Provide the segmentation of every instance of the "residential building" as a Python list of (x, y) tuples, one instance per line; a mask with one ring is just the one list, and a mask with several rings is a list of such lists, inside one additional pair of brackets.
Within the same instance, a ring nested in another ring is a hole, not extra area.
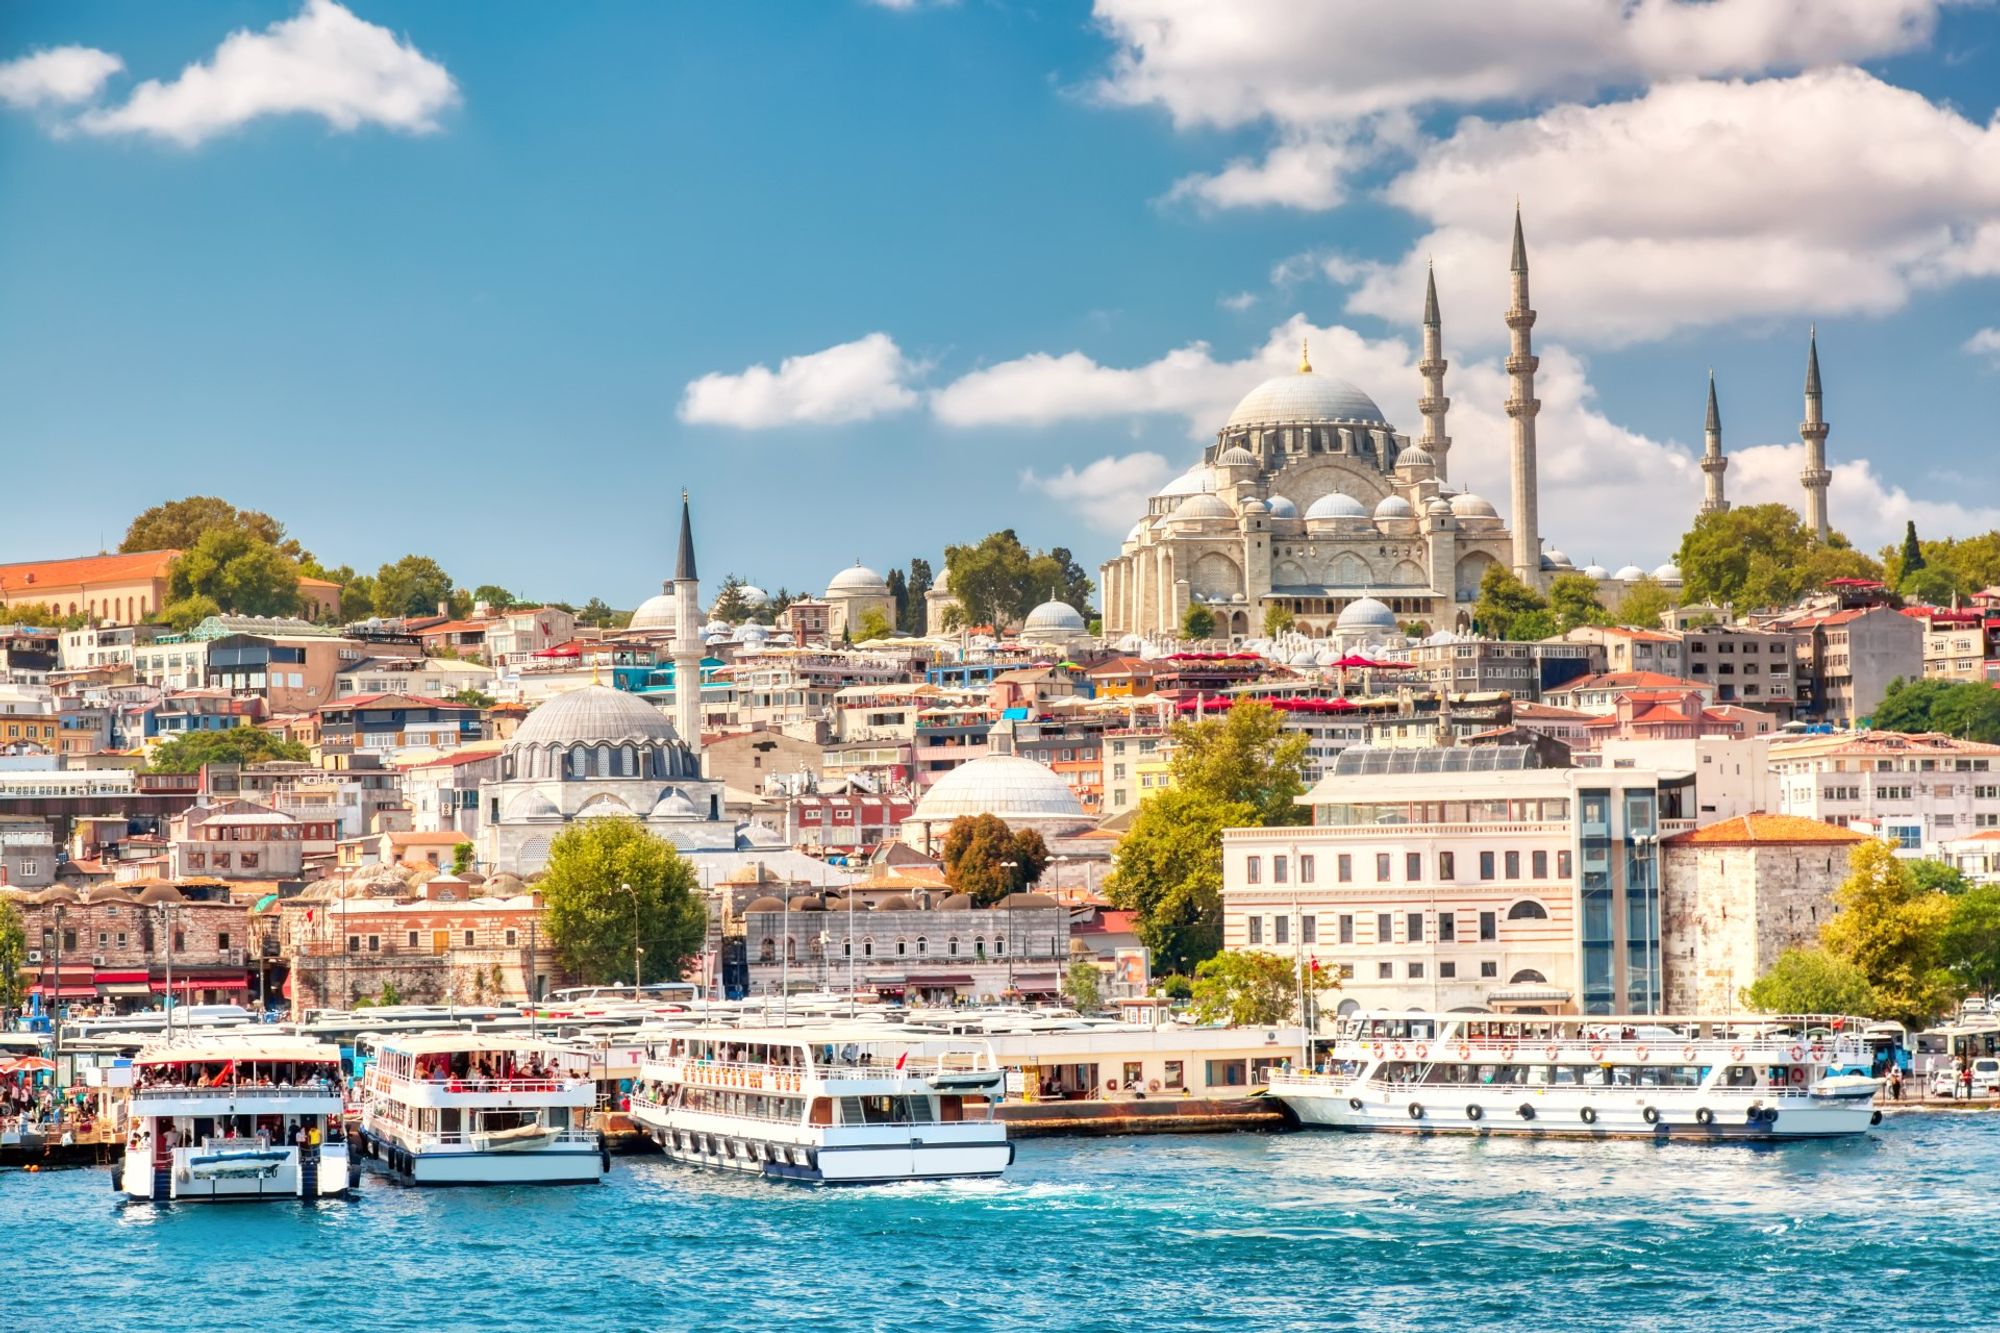
[(1705, 689), (1691, 683), (1675, 689), (1631, 690), (1618, 694), (1610, 711), (1594, 715), (1583, 725), (1592, 748), (1612, 739), (1673, 740), (1700, 737), (1736, 737), (1743, 734), (1744, 724), (1732, 715), (1704, 706)]
[(1711, 624), (1689, 629), (1681, 637), (1686, 676), (1713, 687), (1713, 703), (1741, 705), (1770, 711), (1782, 722), (1789, 721), (1797, 705), (1797, 637), (1788, 633), (1744, 625)]
[(1866, 839), (1866, 835), (1803, 817), (1759, 812), (1742, 815), (1662, 838), (1662, 952), (1664, 956), (1667, 1012), (1678, 1014), (1735, 1013), (1746, 1008), (1741, 991), (1767, 972), (1785, 949), (1817, 946), (1821, 926), (1836, 913), (1834, 893), (1846, 876), (1851, 850)]
[(0, 625), (0, 684), (46, 685), (59, 665), (58, 634), (41, 628), (16, 625)]
[(1804, 736), (1773, 741), (1769, 761), (1777, 785), (1778, 811), (1897, 840), (1906, 855), (1934, 856), (1944, 844), (1987, 829), (2000, 828), (2000, 747), (1937, 734), (1905, 735), (1886, 731)]
[(0, 887), (19, 889), (39, 889), (54, 884), (57, 863), (55, 832), (49, 820), (37, 817), (0, 816)]
[(898, 837), (901, 827), (914, 814), (915, 802), (907, 797), (850, 794), (842, 795), (801, 795), (786, 799), (784, 837), (787, 845), (816, 852), (867, 852)]
[(1605, 651), (1605, 664), (1602, 670), (1609, 673), (1646, 672), (1675, 677), (1686, 675), (1681, 634), (1662, 630), (1615, 626), (1579, 626), (1564, 636), (1568, 642), (1600, 645)]
[(452, 698), (468, 690), (492, 694), (496, 674), (493, 668), (478, 662), (447, 658), (378, 656), (370, 655), (343, 662), (334, 679), (334, 698), (339, 699), (360, 695), (395, 694), (425, 698)]
[(1539, 699), (1544, 692), (1583, 676), (1603, 674), (1607, 668), (1603, 643), (1560, 640), (1537, 642), (1514, 642), (1440, 634), (1413, 645), (1400, 654), (1414, 665), (1414, 676), (1438, 690), (1468, 694), (1504, 691), (1518, 701)]
[(297, 880), (302, 876), (306, 844), (318, 844), (329, 854), (338, 838), (338, 822), (330, 817), (302, 821), (276, 809), (253, 802), (238, 800), (192, 806), (169, 823), (169, 872), (173, 877), (208, 876), (224, 880)]
[(320, 732), (319, 749), (328, 760), (363, 753), (383, 754), (404, 749), (448, 750), (478, 740), (482, 734), (479, 709), (441, 699), (426, 699), (400, 694), (350, 696), (315, 708)]
[(543, 906), (538, 893), (484, 895), (476, 886), (448, 875), (431, 878), (414, 896), (385, 901), (376, 896), (282, 901), (281, 949), (291, 973), (287, 991), (296, 1012), (319, 1007), (349, 1008), (363, 1000), (380, 998), (391, 989), (409, 1003), (483, 1004), (543, 997), (567, 980), (547, 932), (542, 929)]
[(58, 652), (59, 669), (65, 672), (83, 672), (108, 668), (133, 668), (135, 647), (153, 642), (160, 631), (156, 626), (142, 625), (91, 625), (62, 631)]
[(256, 992), (249, 949), (248, 904), (231, 900), (210, 881), (186, 884), (186, 891), (170, 882), (150, 880), (131, 884), (100, 883), (84, 891), (59, 886), (15, 901), (28, 943), (29, 993), (71, 1001), (108, 1002), (123, 1010), (153, 1008), (166, 990), (170, 959), (173, 994), (183, 1003), (252, 1003)]
[(1106, 817), (1122, 815), (1134, 810), (1149, 795), (1170, 785), (1169, 751), (1170, 730), (1164, 725), (1138, 725), (1109, 730), (1104, 734), (1102, 790), (1104, 798), (1101, 814)]
[[(1620, 696), (1633, 691), (1674, 691), (1690, 685), (1690, 679), (1653, 672), (1608, 672), (1600, 675), (1579, 678), (1544, 693), (1543, 702), (1557, 707), (1598, 715), (1614, 713)], [(1701, 695), (1703, 706), (1711, 706), (1715, 701), (1714, 686), (1700, 681), (1692, 681)]]
[(500, 751), (496, 748), (460, 748), (430, 759), (409, 763), (401, 768), (401, 789), (410, 813), (411, 831), (419, 833), (449, 833), (460, 835), (462, 841), (475, 841), (480, 829), (482, 784), (499, 779), (500, 771)]
[(1797, 706), (1801, 713), (1842, 726), (1863, 725), (1879, 705), (1894, 679), (1918, 679), (1923, 673), (1924, 624), (1883, 604), (1809, 615), (1789, 622), (1785, 627), (1796, 637), (1799, 680)]
[(0, 755), (57, 755), (62, 753), (60, 707), (54, 693), (46, 687), (38, 685), (0, 683)]
[(1684, 808), (1684, 814), (1704, 825), (1778, 808), (1778, 783), (1770, 764), (1771, 735), (1704, 734), (1698, 737), (1606, 737), (1590, 757), (1602, 768), (1631, 768), (1663, 773), (1692, 773), (1694, 782), (1692, 803)]
[[(790, 730), (761, 726), (742, 731), (704, 736), (702, 746), (705, 776), (741, 793), (766, 792), (768, 779), (804, 776), (813, 781), (821, 777), (826, 748), (814, 740)], [(803, 730), (815, 735), (821, 728), (809, 725)]]

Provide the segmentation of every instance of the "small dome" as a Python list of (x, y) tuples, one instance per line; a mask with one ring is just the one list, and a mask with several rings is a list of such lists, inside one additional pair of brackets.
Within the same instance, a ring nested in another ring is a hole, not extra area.
[(1005, 895), (997, 905), (999, 910), (1014, 910), (1061, 907), (1056, 900), (1046, 895), (1034, 892), (1019, 892)]
[(1671, 560), (1657, 567), (1651, 574), (1654, 579), (1664, 584), (1677, 584), (1683, 582), (1681, 573), (1677, 566)]
[(1295, 519), (1299, 516), (1297, 507), (1291, 499), (1282, 495), (1273, 495), (1269, 501), (1270, 511), (1272, 518), (1285, 519)]
[[(76, 889), (66, 885), (57, 885), (43, 890), (33, 897), (33, 902), (39, 905), (63, 904), (74, 905), (77, 901)], [(156, 886), (176, 895), (171, 901), (179, 901), (179, 895), (168, 886)], [(154, 901), (142, 895), (140, 901)]]
[(942, 776), (920, 800), (912, 817), (919, 822), (948, 823), (959, 816), (992, 813), (1008, 823), (1045, 821), (1082, 822), (1086, 819), (1078, 798), (1061, 776), (1034, 760), (1011, 754), (990, 754), (965, 763)]
[(1221, 453), (1215, 460), (1216, 466), (1229, 467), (1257, 467), (1257, 461), (1254, 455), (1240, 445), (1233, 445)]
[(1612, 577), (1619, 581), (1628, 582), (1640, 580), (1646, 577), (1646, 572), (1640, 567), (1635, 564), (1629, 564), (1618, 569)]
[(764, 589), (750, 585), (742, 585), (736, 590), (743, 604), (753, 609), (761, 609), (769, 603), (769, 595)]
[(1408, 500), (1398, 495), (1389, 495), (1376, 505), (1373, 516), (1377, 520), (1414, 518), (1414, 509)]
[(1436, 496), (1429, 501), (1425, 508), (1426, 514), (1433, 517), (1450, 517), (1453, 511), (1450, 501), (1442, 496)]
[(601, 685), (586, 685), (565, 692), (534, 708), (507, 744), (510, 751), (533, 745), (591, 743), (677, 743), (679, 738), (662, 710), (629, 693)]
[(1608, 579), (1610, 575), (1604, 567), (1593, 563), (1585, 567), (1580, 571), (1584, 576), (1601, 581)]
[(1305, 516), (1308, 521), (1356, 518), (1365, 518), (1367, 513), (1360, 500), (1335, 490), (1314, 501), (1307, 510)]
[(1555, 548), (1549, 548), (1545, 553), (1545, 558), (1549, 566), (1558, 569), (1569, 569), (1573, 568), (1570, 558), (1560, 550)]
[(774, 896), (762, 896), (749, 903), (744, 909), (745, 913), (764, 912), (783, 912), (787, 904)]
[(1333, 376), (1304, 371), (1275, 376), (1252, 389), (1238, 404), (1229, 417), (1224, 430), (1263, 425), (1336, 422), (1387, 425), (1386, 418), (1372, 399), (1357, 387)]
[(1435, 468), (1436, 464), (1434, 456), (1420, 445), (1414, 444), (1398, 455), (1396, 467), (1413, 469), (1421, 467)]
[(1305, 649), (1294, 655), (1289, 662), (1290, 667), (1313, 669), (1317, 664), (1316, 654), (1310, 649)]
[(561, 811), (557, 804), (539, 789), (531, 789), (515, 797), (508, 805), (503, 814), (504, 819), (511, 821), (561, 818)]
[(738, 638), (743, 641), (761, 641), (768, 638), (772, 631), (769, 627), (755, 621), (749, 621), (738, 627), (736, 633)]
[(1399, 627), (1394, 612), (1384, 603), (1373, 597), (1364, 596), (1352, 602), (1339, 613), (1336, 627), (1343, 632), (1374, 631), (1396, 632)]
[(669, 789), (652, 807), (649, 819), (684, 820), (702, 818), (702, 812), (685, 793), (677, 789)]
[(150, 885), (137, 895), (137, 902), (144, 905), (167, 904), (180, 903), (185, 901), (184, 895), (172, 885), (161, 883), (155, 883)]
[(1245, 515), (1267, 515), (1270, 511), (1270, 505), (1256, 495), (1248, 496), (1241, 504), (1239, 512)]
[(1460, 518), (1498, 518), (1497, 512), (1491, 503), (1471, 492), (1467, 491), (1452, 497), (1449, 502), (1451, 513)]
[(1023, 626), (1023, 633), (1079, 636), (1087, 633), (1087, 623), (1079, 612), (1064, 602), (1052, 600), (1036, 606), (1029, 614)]
[(1215, 489), (1215, 480), (1212, 473), (1205, 467), (1199, 465), (1169, 482), (1156, 494), (1156, 498), (1184, 497), (1205, 493), (1212, 493)]
[(957, 893), (949, 896), (938, 904), (937, 910), (946, 911), (970, 911), (976, 906), (970, 894)]
[(1234, 519), (1234, 513), (1226, 502), (1212, 493), (1201, 493), (1185, 499), (1173, 512), (1173, 518), (1177, 521), (1186, 521), (1216, 519)]
[(1125, 541), (1129, 543), (1140, 541), (1147, 530), (1147, 522), (1143, 519), (1135, 523), (1126, 536)]
[(829, 583), (826, 594), (828, 599), (857, 596), (889, 594), (886, 583), (882, 575), (864, 565), (858, 563), (837, 574)]
[(819, 898), (809, 895), (800, 895), (790, 900), (789, 906), (791, 911), (806, 912), (820, 912), (824, 910), (823, 905)]
[(642, 602), (634, 612), (627, 627), (634, 630), (675, 630), (678, 625), (676, 601), (671, 591), (664, 590)]
[(900, 894), (893, 895), (878, 902), (873, 910), (878, 911), (907, 911), (916, 910), (915, 905), (909, 897)]

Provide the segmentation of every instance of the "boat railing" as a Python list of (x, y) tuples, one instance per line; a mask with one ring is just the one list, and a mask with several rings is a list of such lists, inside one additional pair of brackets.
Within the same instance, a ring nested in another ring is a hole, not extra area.
[(910, 1068), (897, 1069), (892, 1063), (868, 1064), (853, 1063), (819, 1064), (808, 1066), (708, 1060), (684, 1057), (669, 1057), (645, 1062), (657, 1065), (671, 1077), (708, 1086), (755, 1091), (799, 1091), (808, 1079), (837, 1079), (843, 1076), (877, 1079), (916, 1079), (922, 1076), (921, 1070)]
[(730, 1120), (743, 1120), (782, 1125), (799, 1125), (803, 1112), (796, 1110), (789, 1114), (717, 1108), (683, 1104), (672, 1104), (635, 1094), (630, 1102), (633, 1112), (648, 1111), (663, 1114), (677, 1112), (690, 1115), (708, 1115)]
[(1272, 1070), (1269, 1081), (1272, 1089), (1394, 1090), (1412, 1092), (1442, 1088), (1459, 1089), (1478, 1088), (1502, 1096), (1520, 1095), (1531, 1096), (1551, 1091), (1598, 1096), (1671, 1093), (1680, 1098), (1718, 1099), (1727, 1102), (1760, 1100), (1809, 1102), (1814, 1096), (1812, 1084), (1761, 1087), (1703, 1086), (1697, 1083), (1668, 1084), (1620, 1082), (1610, 1084), (1575, 1082), (1547, 1083), (1477, 1083), (1441, 1084), (1422, 1081), (1387, 1081), (1351, 1074)]
[(1397, 1038), (1373, 1036), (1344, 1038), (1335, 1043), (1336, 1052), (1351, 1049), (1370, 1056), (1438, 1062), (1480, 1063), (1484, 1056), (1541, 1057), (1559, 1062), (1580, 1057), (1591, 1061), (1613, 1057), (1658, 1063), (1738, 1061), (1767, 1056), (1824, 1063), (1842, 1048), (1840, 1043), (1794, 1037), (1691, 1037), (1601, 1038), (1584, 1036)]
[[(454, 1131), (415, 1134), (415, 1150), (420, 1152), (434, 1149), (476, 1147), (492, 1138), (492, 1134), (478, 1131), (467, 1132)], [(597, 1146), (598, 1140), (596, 1131), (566, 1129), (554, 1132), (553, 1143)]]
[(229, 1100), (252, 1096), (261, 1098), (300, 1099), (338, 1097), (342, 1091), (336, 1086), (324, 1083), (300, 1084), (284, 1084), (261, 1082), (243, 1082), (214, 1085), (188, 1085), (153, 1084), (134, 1087), (131, 1094), (134, 1104), (149, 1099), (177, 1100)]
[(573, 1092), (593, 1088), (591, 1080), (585, 1078), (537, 1077), (470, 1077), (416, 1078), (375, 1065), (369, 1075), (399, 1086), (431, 1088), (453, 1093), (546, 1093)]
[(203, 1137), (197, 1145), (179, 1145), (184, 1150), (207, 1152), (222, 1151), (263, 1150), (276, 1147), (288, 1149), (297, 1145), (274, 1143), (268, 1134), (260, 1133), (251, 1135), (212, 1135)]

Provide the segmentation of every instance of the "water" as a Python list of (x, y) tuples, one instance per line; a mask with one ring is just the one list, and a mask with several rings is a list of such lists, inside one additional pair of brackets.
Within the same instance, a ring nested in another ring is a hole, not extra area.
[(1990, 1327), (2000, 1202), (1988, 1172), (2000, 1158), (2000, 1115), (1893, 1117), (1866, 1141), (1760, 1148), (1295, 1134), (1135, 1140), (1025, 1142), (1006, 1181), (818, 1192), (677, 1168), (658, 1158), (619, 1158), (603, 1187), (415, 1190), (369, 1175), (356, 1198), (319, 1204), (120, 1206), (103, 1170), (0, 1175), (0, 1234), (10, 1251), (0, 1279), (0, 1326), (135, 1330), (333, 1329), (734, 1330), (793, 1325), (827, 1330), (1430, 1329), (1838, 1329)]

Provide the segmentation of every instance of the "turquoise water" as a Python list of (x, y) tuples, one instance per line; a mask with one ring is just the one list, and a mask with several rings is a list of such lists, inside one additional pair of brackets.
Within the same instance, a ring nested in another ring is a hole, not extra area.
[(834, 1330), (1233, 1328), (1446, 1329), (1823, 1329), (1990, 1327), (2000, 1250), (2000, 1116), (1894, 1117), (1866, 1141), (1759, 1148), (1294, 1134), (1138, 1140), (1025, 1142), (1006, 1181), (818, 1192), (687, 1170), (654, 1158), (619, 1158), (603, 1187), (416, 1191), (369, 1175), (356, 1198), (320, 1204), (120, 1206), (103, 1170), (0, 1175), (0, 1326), (137, 1330), (340, 1329), (735, 1330), (789, 1325)]

